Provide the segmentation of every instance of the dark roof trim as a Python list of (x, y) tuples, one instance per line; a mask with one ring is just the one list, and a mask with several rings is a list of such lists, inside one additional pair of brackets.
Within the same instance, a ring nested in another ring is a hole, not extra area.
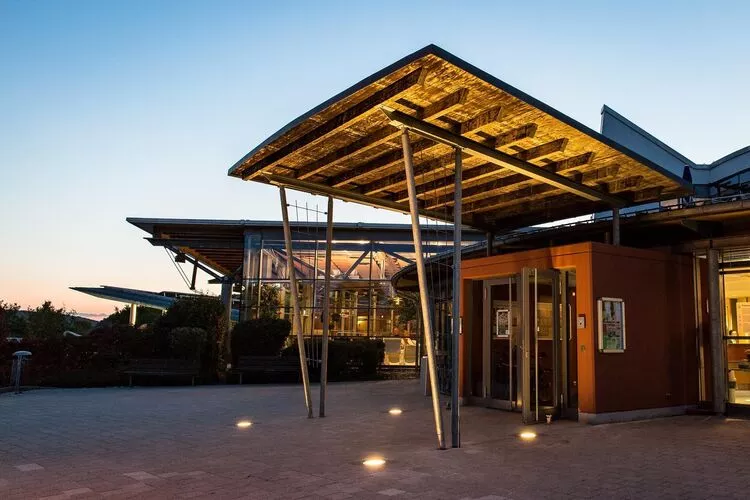
[(746, 146), (727, 155), (711, 163), (710, 166), (712, 168), (719, 166), (721, 164), (750, 152), (750, 146)]

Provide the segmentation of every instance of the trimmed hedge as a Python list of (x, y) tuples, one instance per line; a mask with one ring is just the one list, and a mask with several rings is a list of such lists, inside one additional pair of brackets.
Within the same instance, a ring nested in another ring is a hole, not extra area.
[[(379, 339), (361, 338), (338, 338), (329, 340), (328, 369), (328, 379), (332, 381), (359, 380), (369, 380), (378, 378), (378, 367), (384, 359), (385, 346), (383, 341)], [(305, 342), (305, 348), (309, 359), (312, 352), (321, 353), (321, 338), (316, 338), (312, 340), (308, 338)], [(299, 351), (295, 343), (282, 351), (282, 356), (298, 356)], [(310, 369), (311, 380), (319, 380), (319, 370)]]
[(64, 387), (98, 387), (118, 385), (120, 378), (119, 369), (131, 357), (144, 357), (152, 352), (149, 336), (130, 327), (118, 325), (108, 328), (106, 333), (99, 329), (84, 337), (63, 337), (25, 340), (19, 343), (13, 342), (0, 342), (0, 386), (10, 386), (12, 353), (19, 350), (29, 350), (32, 354), (22, 377), (22, 385), (30, 385)]
[(239, 356), (278, 356), (289, 335), (291, 328), (290, 322), (284, 319), (263, 318), (254, 319), (237, 323), (232, 331), (231, 338), (231, 350), (235, 363)]

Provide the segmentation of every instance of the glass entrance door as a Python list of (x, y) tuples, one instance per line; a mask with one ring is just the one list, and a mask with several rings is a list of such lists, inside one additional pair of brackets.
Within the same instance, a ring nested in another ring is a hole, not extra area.
[(518, 377), (520, 372), (519, 361), (519, 351), (521, 339), (521, 310), (518, 291), (518, 279), (515, 275), (502, 279), (486, 281), (484, 287), (484, 329), (483, 362), (484, 398), (487, 406), (511, 410), (518, 408), (519, 391)]
[(523, 328), (521, 380), (523, 406), (523, 419), (525, 423), (541, 422), (545, 420), (547, 415), (557, 415), (560, 407), (561, 386), (560, 333), (561, 302), (559, 273), (554, 270), (540, 270), (533, 268), (525, 268), (522, 273), (521, 282)]

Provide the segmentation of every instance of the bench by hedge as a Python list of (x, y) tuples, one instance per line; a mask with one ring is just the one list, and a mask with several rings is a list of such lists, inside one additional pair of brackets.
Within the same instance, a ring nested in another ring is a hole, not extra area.
[(129, 365), (121, 372), (129, 376), (129, 386), (133, 386), (133, 376), (137, 375), (159, 377), (191, 377), (191, 385), (195, 385), (195, 380), (199, 375), (199, 365), (197, 361), (176, 359), (139, 359), (131, 361)]
[(240, 356), (236, 365), (231, 372), (239, 375), (239, 383), (243, 384), (243, 373), (261, 373), (265, 375), (296, 375), (298, 382), (300, 378), (300, 368), (299, 359), (295, 357), (285, 356)]

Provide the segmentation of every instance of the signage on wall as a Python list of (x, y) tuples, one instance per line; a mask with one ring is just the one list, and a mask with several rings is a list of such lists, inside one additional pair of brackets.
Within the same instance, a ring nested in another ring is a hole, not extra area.
[(599, 348), (600, 352), (619, 353), (624, 352), (626, 347), (625, 305), (623, 299), (602, 297), (597, 301), (598, 309), (598, 332)]

